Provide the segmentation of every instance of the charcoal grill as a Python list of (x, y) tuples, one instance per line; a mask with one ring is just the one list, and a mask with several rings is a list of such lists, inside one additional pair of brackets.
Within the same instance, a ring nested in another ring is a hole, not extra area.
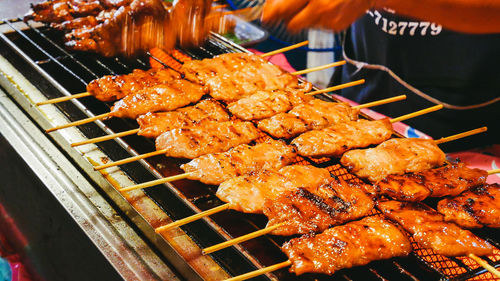
[[(208, 256), (201, 256), (201, 249), (265, 227), (266, 219), (260, 215), (247, 215), (233, 211), (227, 211), (157, 235), (153, 229), (167, 223), (223, 204), (215, 195), (216, 187), (204, 185), (198, 182), (183, 180), (131, 192), (126, 195), (119, 194), (116, 189), (162, 177), (183, 173), (179, 166), (187, 161), (159, 156), (131, 163), (101, 172), (94, 171), (93, 166), (155, 150), (153, 141), (136, 136), (129, 136), (111, 141), (71, 148), (70, 143), (136, 128), (136, 121), (115, 118), (57, 131), (47, 137), (74, 168), (103, 196), (111, 201), (120, 212), (119, 222), (130, 222), (129, 227), (137, 232), (123, 234), (123, 243), (129, 244), (131, 253), (118, 251), (111, 253), (102, 250), (105, 255), (119, 255), (109, 259), (125, 279), (143, 279), (138, 272), (146, 272), (158, 279), (169, 279), (171, 271), (165, 269), (166, 264), (171, 264), (182, 278), (190, 280), (221, 280), (227, 277), (241, 274), (286, 260), (278, 246), (289, 238), (265, 236), (214, 253)], [(104, 58), (94, 54), (67, 51), (62, 47), (61, 34), (45, 26), (14, 19), (2, 21), (0, 39), (0, 84), (8, 94), (7, 99), (40, 130), (108, 112), (110, 105), (89, 97), (57, 104), (35, 107), (34, 103), (47, 99), (84, 92), (88, 82), (103, 75), (129, 73), (135, 68), (148, 69), (148, 56), (133, 59), (113, 58)], [(259, 277), (254, 280), (372, 280), (494, 280), (493, 276), (468, 258), (447, 258), (421, 248), (418, 244), (413, 242), (414, 251), (409, 257), (373, 262), (366, 266), (342, 270), (332, 276), (309, 274), (297, 277), (284, 269)], [(193, 49), (178, 49), (183, 56), (171, 56), (177, 60), (209, 58), (222, 53), (248, 51), (213, 33), (204, 46)], [(325, 158), (319, 159), (298, 158), (297, 162), (327, 168), (335, 175), (349, 181), (359, 181), (338, 164), (338, 160)], [(494, 267), (500, 267), (499, 230), (485, 228), (474, 232), (497, 247), (494, 256), (483, 258)], [(118, 265), (126, 259), (126, 254), (135, 255), (139, 265), (123, 268)], [(137, 245), (130, 246), (132, 239), (140, 240)], [(263, 134), (257, 142), (264, 140), (267, 136)], [(147, 249), (142, 251), (136, 249), (145, 245)], [(127, 273), (130, 268), (137, 274)], [(437, 202), (428, 201), (431, 206)]]

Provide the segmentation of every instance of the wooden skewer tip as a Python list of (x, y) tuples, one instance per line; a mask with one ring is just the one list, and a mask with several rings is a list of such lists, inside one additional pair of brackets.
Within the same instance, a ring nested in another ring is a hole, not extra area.
[(157, 228), (155, 230), (156, 233), (159, 233), (168, 229), (181, 226), (203, 218), (222, 211), (229, 209), (230, 205), (227, 203), (217, 207), (204, 211), (194, 215), (188, 217), (168, 224)]
[(178, 180), (184, 179), (188, 177), (193, 173), (191, 172), (187, 173), (186, 173), (155, 180), (140, 184), (132, 186), (119, 189), (120, 192), (127, 192), (132, 190), (141, 189), (154, 186), (161, 184)]
[(266, 53), (259, 55), (262, 57), (266, 57), (281, 53), (298, 48), (309, 44), (309, 41), (307, 40), (300, 43), (299, 43), (286, 47), (276, 50)]
[(132, 129), (134, 130), (124, 131), (126, 132), (117, 133), (100, 137), (95, 138), (86, 140), (84, 141), (72, 143), (71, 146), (74, 147), (83, 145), (87, 144), (96, 143), (104, 141), (109, 140), (116, 138), (130, 135), (138, 133), (140, 129)]
[(68, 96), (61, 97), (47, 100), (40, 102), (39, 102), (34, 105), (38, 106), (42, 105), (51, 104), (57, 103), (73, 99), (78, 98), (90, 96), (92, 95), (88, 92), (84, 92), (82, 93), (76, 94)]
[(226, 279), (226, 281), (240, 281), (249, 279), (258, 276), (274, 271), (290, 266), (293, 263), (289, 260), (287, 260), (287, 261), (270, 266), (259, 269), (248, 273), (237, 276), (232, 278)]
[(117, 161), (102, 165), (94, 167), (94, 170), (99, 170), (107, 168), (121, 165), (125, 164), (139, 160), (154, 156), (165, 154), (167, 151), (165, 148), (164, 150), (160, 150), (131, 157)]
[(498, 278), (500, 278), (500, 271), (495, 268), (482, 259), (473, 254), (469, 254), (468, 257), (469, 257), (475, 261), (480, 265), (491, 273)]
[(451, 141), (466, 137), (481, 133), (485, 132), (487, 131), (487, 127), (483, 127), (479, 128), (468, 131), (454, 135), (436, 140), (435, 141), (436, 144), (440, 144)]
[(46, 133), (49, 133), (57, 130), (81, 125), (96, 121), (96, 120), (100, 120), (108, 117), (112, 117), (110, 112), (88, 118), (73, 122), (68, 123), (63, 125), (57, 126), (46, 130)]

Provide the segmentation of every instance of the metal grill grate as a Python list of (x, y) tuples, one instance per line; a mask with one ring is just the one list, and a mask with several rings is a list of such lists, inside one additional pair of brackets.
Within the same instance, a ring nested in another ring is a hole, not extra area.
[[(23, 23), (18, 19), (3, 22), (13, 31), (0, 34), (1, 43), (7, 47), (0, 53), (9, 59), (28, 77), (34, 77), (38, 74), (18, 63), (24, 60), (34, 67), (39, 67), (49, 74), (34, 80), (36, 86), (49, 98), (73, 94), (85, 91), (85, 87), (91, 80), (104, 75), (130, 73), (134, 68), (148, 69), (147, 56), (131, 60), (119, 58), (103, 58), (93, 54), (68, 52), (62, 46), (59, 33), (44, 26), (39, 27), (29, 23)], [(315, 274), (301, 275), (300, 280), (427, 280), (444, 279), (463, 280), (469, 278), (473, 280), (494, 280), (493, 276), (468, 258), (449, 258), (437, 255), (413, 242), (414, 253), (408, 257), (375, 262), (363, 267), (341, 270), (332, 277)], [(223, 204), (215, 195), (216, 187), (186, 180), (182, 180), (171, 184), (166, 184), (167, 188), (155, 187), (146, 189), (145, 193), (155, 201), (160, 208), (174, 220)], [(229, 273), (235, 275), (251, 271), (257, 267), (270, 265), (285, 260), (286, 256), (279, 250), (279, 246), (289, 238), (265, 236), (243, 243), (239, 246), (222, 250), (211, 255)], [(230, 237), (237, 237), (261, 228), (265, 226), (266, 219), (259, 215), (246, 215), (232, 211), (228, 211), (211, 216), (210, 220), (201, 220), (181, 227), (202, 248), (222, 242)], [(137, 182), (143, 182), (157, 178), (181, 173), (179, 166), (187, 161), (159, 156), (139, 162), (123, 165), (122, 169)], [(137, 136), (129, 136), (124, 138), (97, 144), (113, 161), (154, 150), (153, 142)], [(186, 50), (176, 50), (170, 53), (173, 59), (181, 63), (191, 59), (209, 58), (222, 53), (245, 51), (241, 48), (213, 34), (204, 47)], [(72, 121), (101, 114), (109, 111), (110, 105), (95, 100), (91, 97), (56, 105)], [(78, 127), (89, 138), (97, 137), (138, 127), (134, 120), (111, 119), (107, 121), (100, 121)], [(334, 175), (343, 179), (356, 182), (361, 181), (340, 166), (338, 160), (328, 158), (312, 159), (298, 157), (295, 163), (326, 168)], [(498, 231), (490, 229), (478, 231), (479, 236), (487, 239), (498, 247)], [(298, 280), (284, 269), (274, 273), (281, 280)], [(496, 250), (494, 255), (485, 259), (496, 267), (500, 267), (500, 251)], [(265, 141), (269, 136), (263, 133), (256, 142)], [(263, 276), (257, 279), (264, 280), (268, 277)]]

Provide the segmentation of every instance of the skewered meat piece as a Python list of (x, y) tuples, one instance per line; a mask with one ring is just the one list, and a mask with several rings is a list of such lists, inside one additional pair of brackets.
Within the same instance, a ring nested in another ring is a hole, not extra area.
[(492, 184), (488, 185), (479, 186), (463, 193), (459, 196), (454, 198), (445, 198), (438, 203), (437, 210), (444, 215), (444, 219), (455, 223), (463, 227), (470, 228), (479, 228), (485, 226), (495, 228), (500, 228), (500, 185), (496, 184)]
[(170, 111), (198, 101), (206, 94), (205, 88), (199, 85), (183, 79), (179, 79), (167, 84), (160, 84), (140, 90), (137, 93), (128, 95), (115, 103), (111, 110), (111, 116), (115, 117), (136, 119), (139, 116), (149, 112)]
[(181, 70), (189, 80), (201, 83), (208, 86), (210, 90), (210, 95), (216, 99), (228, 102), (232, 102), (253, 94), (259, 91), (270, 91), (278, 89), (291, 88), (298, 88), (308, 92), (311, 88), (311, 83), (305, 83), (299, 84), (299, 80), (294, 76), (284, 71), (277, 66), (270, 63), (258, 56), (252, 54), (240, 53), (230, 53), (217, 56), (211, 59), (205, 59), (201, 61), (194, 60), (187, 62), (182, 66)]
[(30, 12), (24, 17), (25, 21), (31, 19), (46, 23), (60, 23), (60, 22), (72, 20), (78, 17), (90, 15), (96, 15), (104, 9), (104, 8), (99, 1), (71, 0), (56, 0), (54, 1), (47, 1), (35, 4), (32, 4)]
[(91, 81), (87, 86), (87, 91), (98, 99), (105, 102), (114, 101), (145, 88), (160, 84), (164, 84), (181, 78), (180, 74), (170, 69), (150, 69), (146, 71), (138, 69), (134, 69), (132, 73), (123, 75), (108, 75)]
[(333, 124), (350, 121), (358, 119), (359, 110), (354, 109), (345, 103), (338, 103), (328, 102), (317, 99), (313, 99), (307, 103), (297, 105), (287, 113), (280, 113), (270, 118), (259, 121), (258, 126), (259, 128), (277, 138), (290, 138), (306, 131), (310, 130), (321, 129)]
[(114, 11), (109, 11), (108, 18), (101, 23), (91, 28), (87, 28), (75, 29), (65, 35), (67, 48), (77, 51), (90, 51), (95, 52), (107, 57), (119, 55), (126, 55), (130, 56), (139, 51), (144, 51), (157, 46), (165, 46), (172, 47), (176, 39), (166, 35), (170, 27), (169, 14), (161, 0), (132, 0), (129, 5), (125, 5), (120, 7)]
[(181, 108), (174, 111), (153, 113), (150, 112), (137, 118), (140, 128), (139, 132), (136, 134), (149, 138), (155, 138), (165, 132), (176, 128), (180, 128), (192, 125), (203, 120), (209, 120), (222, 122), (230, 120), (230, 116), (218, 102), (208, 99), (209, 100), (204, 100), (192, 106)]
[(453, 223), (444, 221), (444, 216), (424, 204), (411, 202), (386, 201), (378, 203), (378, 208), (390, 219), (400, 224), (404, 229), (410, 233), (413, 237), (422, 247), (431, 249), (438, 254), (446, 256), (465, 256), (472, 253), (478, 256), (488, 255), (493, 253), (493, 246), (484, 240), (476, 236), (468, 230), (462, 229)]
[(243, 120), (258, 120), (271, 117), (276, 114), (289, 111), (295, 106), (307, 102), (311, 101), (314, 97), (304, 94), (303, 90), (293, 89), (278, 89), (280, 90), (268, 91), (258, 91), (257, 93), (241, 99), (228, 105), (228, 110), (234, 115)]
[(282, 167), (279, 171), (273, 170), (262, 170), (257, 172), (253, 172), (247, 175), (234, 178), (226, 181), (221, 184), (216, 194), (221, 200), (230, 204), (230, 208), (239, 211), (247, 213), (262, 213), (265, 200), (268, 199), (272, 200), (285, 191), (297, 188), (303, 186), (307, 186), (311, 188), (315, 188), (328, 182), (330, 178), (330, 173), (325, 169), (317, 168), (312, 166), (296, 165)]
[(263, 212), (269, 219), (267, 227), (282, 223), (285, 223), (271, 233), (275, 235), (284, 235), (305, 234), (311, 232), (321, 232), (335, 225), (337, 225), (366, 216), (375, 206), (373, 198), (367, 195), (359, 184), (351, 184), (339, 179), (332, 179), (331, 183), (313, 188), (305, 187), (300, 187), (294, 190), (285, 192), (272, 200), (268, 199), (265, 201)]
[(312, 234), (292, 239), (284, 244), (282, 249), (292, 263), (290, 271), (298, 275), (306, 273), (317, 273), (332, 274), (341, 269), (357, 266), (365, 265), (373, 261), (408, 255), (411, 251), (411, 245), (406, 235), (390, 222), (378, 216), (371, 216), (358, 221), (351, 222), (341, 226), (337, 226), (329, 229), (320, 234)]
[(399, 201), (407, 201), (416, 202), (421, 201), (428, 197), (456, 196), (465, 191), (475, 186), (485, 184), (488, 175), (487, 172), (479, 169), (472, 169), (468, 168), (462, 163), (456, 163), (435, 169), (431, 169), (416, 173), (412, 173), (400, 175), (390, 175), (380, 181), (375, 185), (377, 193), (385, 195)]
[(389, 119), (385, 118), (380, 120), (372, 121), (361, 119), (356, 121), (352, 121), (340, 123), (334, 125), (323, 129), (306, 132), (293, 140), (292, 144), (296, 146), (300, 155), (312, 157), (340, 157), (347, 151), (358, 148), (362, 148), (381, 143), (389, 139), (393, 132), (392, 124)]
[(168, 149), (166, 155), (172, 157), (193, 159), (202, 155), (227, 151), (232, 147), (242, 144), (246, 144), (258, 138), (259, 132), (251, 122), (231, 121), (221, 122), (204, 120), (192, 126), (170, 130), (160, 135), (156, 140), (156, 150)]
[(201, 156), (180, 167), (186, 172), (194, 172), (188, 178), (193, 180), (197, 180), (207, 184), (217, 185), (227, 180), (240, 176), (264, 169), (268, 169), (277, 170), (294, 161), (297, 154), (295, 148), (287, 145), (283, 141), (267, 140), (268, 141), (251, 146), (244, 144), (235, 147), (228, 151), (223, 153), (209, 154)]
[(440, 150), (433, 140), (413, 138), (395, 138), (386, 141), (374, 148), (359, 150), (352, 150), (345, 153), (341, 159), (341, 164), (346, 167), (360, 178), (366, 178), (372, 182), (376, 182), (383, 179), (390, 174), (402, 174), (412, 172), (417, 172), (444, 165), (445, 160), (445, 156), (444, 152)]

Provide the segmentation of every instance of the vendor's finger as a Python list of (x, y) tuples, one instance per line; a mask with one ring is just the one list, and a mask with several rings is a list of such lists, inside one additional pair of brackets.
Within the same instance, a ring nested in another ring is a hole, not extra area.
[(318, 16), (318, 12), (315, 8), (314, 9), (315, 5), (309, 4), (290, 20), (288, 24), (288, 29), (293, 32), (297, 32), (301, 30), (306, 28), (316, 26), (317, 24)]
[(287, 21), (289, 20), (302, 9), (308, 4), (308, 0), (269, 0), (265, 2), (263, 9), (262, 20), (264, 22), (270, 22), (282, 20)]

